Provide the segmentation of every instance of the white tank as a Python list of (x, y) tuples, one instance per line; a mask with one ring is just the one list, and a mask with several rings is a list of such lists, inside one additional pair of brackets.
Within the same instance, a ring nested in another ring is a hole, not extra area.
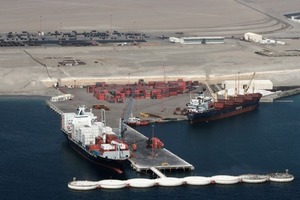
[(146, 188), (151, 187), (155, 185), (156, 185), (156, 181), (153, 179), (139, 178), (135, 178), (133, 179), (128, 179), (127, 182), (128, 186), (132, 187), (141, 188)]
[(170, 177), (166, 177), (164, 178), (160, 178), (156, 179), (157, 184), (160, 186), (179, 186), (183, 184), (183, 180), (180, 178)]
[(186, 184), (191, 185), (206, 185), (211, 184), (212, 180), (210, 177), (196, 176), (187, 176), (189, 177), (184, 177), (183, 180)]
[(222, 175), (219, 175), (211, 177), (213, 182), (217, 183), (218, 184), (235, 184), (239, 182), (240, 180), (241, 179), (237, 176)]
[(98, 184), (100, 188), (109, 189), (118, 189), (126, 187), (127, 185), (126, 181), (111, 179), (107, 180), (104, 180), (98, 181)]

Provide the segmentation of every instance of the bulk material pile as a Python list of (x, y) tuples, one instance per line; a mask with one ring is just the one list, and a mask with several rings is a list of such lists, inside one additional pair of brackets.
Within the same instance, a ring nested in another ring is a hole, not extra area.
[(75, 177), (72, 181), (68, 183), (68, 188), (75, 190), (92, 190), (97, 188), (106, 189), (119, 189), (127, 187), (138, 188), (149, 188), (154, 186), (171, 187), (179, 186), (184, 185), (190, 185), (199, 186), (213, 184), (222, 184), (229, 185), (236, 184), (241, 182), (250, 184), (268, 182), (266, 181), (275, 182), (279, 182), (283, 183), (286, 182), (290, 182), (294, 180), (294, 176), (288, 173), (288, 171), (285, 173), (272, 173), (267, 175), (249, 174), (242, 175), (238, 176), (222, 175), (218, 175), (210, 177), (198, 176), (190, 176), (182, 178), (170, 177), (163, 177), (155, 179), (139, 178), (135, 178), (126, 180), (122, 180), (110, 179), (98, 181), (77, 181)]

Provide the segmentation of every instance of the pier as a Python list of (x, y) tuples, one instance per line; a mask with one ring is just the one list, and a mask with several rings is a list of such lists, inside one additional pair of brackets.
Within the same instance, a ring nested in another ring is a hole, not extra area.
[(165, 148), (147, 148), (147, 140), (149, 139), (137, 131), (128, 126), (127, 125), (127, 130), (125, 134), (125, 141), (129, 144), (136, 144), (137, 148), (136, 151), (133, 151), (133, 156), (129, 160), (133, 169), (139, 172), (151, 170), (159, 176), (161, 175), (157, 173), (157, 170), (194, 170), (194, 166), (190, 164), (181, 158), (171, 152)]

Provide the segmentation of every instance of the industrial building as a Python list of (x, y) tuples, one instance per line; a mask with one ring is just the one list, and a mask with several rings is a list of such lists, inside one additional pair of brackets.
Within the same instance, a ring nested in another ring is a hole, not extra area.
[(190, 44), (220, 44), (224, 43), (224, 37), (183, 37), (179, 38), (173, 37), (169, 37), (169, 41), (173, 43)]
[(296, 22), (300, 23), (300, 13), (290, 13), (292, 14), (288, 14), (284, 15), (284, 16), (293, 21)]
[(273, 88), (273, 83), (269, 80), (251, 80), (253, 81), (245, 80), (238, 80), (240, 81), (234, 80), (226, 80), (226, 81), (221, 82), (222, 88), (226, 89), (235, 88), (244, 89), (242, 88), (248, 87), (250, 91), (254, 89), (253, 88), (256, 90), (272, 90)]
[(285, 43), (285, 42), (267, 38), (263, 38), (263, 36), (255, 33), (254, 33), (249, 32), (244, 34), (244, 38), (246, 41), (255, 42), (262, 44), (279, 44), (284, 45)]
[(262, 35), (261, 35), (254, 33), (248, 32), (244, 34), (244, 38), (246, 41), (259, 42), (263, 40), (263, 39)]

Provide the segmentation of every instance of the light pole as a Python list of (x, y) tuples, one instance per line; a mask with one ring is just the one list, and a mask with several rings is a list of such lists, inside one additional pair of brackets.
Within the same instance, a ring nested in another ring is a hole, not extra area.
[(128, 73), (128, 87), (130, 84), (130, 73)]
[(165, 65), (164, 62), (162, 67), (163, 69), (163, 78), (165, 84), (166, 82), (165, 69)]
[(74, 80), (74, 106), (76, 106), (76, 80)]
[(42, 16), (40, 16), (39, 25), (39, 31), (41, 35), (42, 32)]
[(112, 15), (110, 15), (110, 34), (112, 34)]

